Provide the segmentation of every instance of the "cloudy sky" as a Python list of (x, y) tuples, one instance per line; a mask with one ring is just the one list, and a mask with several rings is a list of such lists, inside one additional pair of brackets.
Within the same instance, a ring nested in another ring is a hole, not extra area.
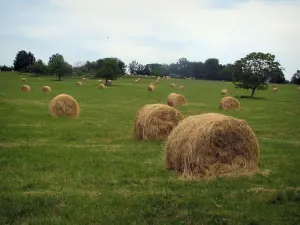
[(128, 63), (135, 60), (143, 64), (154, 62), (168, 63), (177, 61), (181, 56), (193, 61), (204, 61), (210, 57), (218, 58), (221, 63), (233, 62), (251, 52), (256, 51), (269, 52), (275, 54), (277, 58), (285, 69), (285, 76), (289, 79), (300, 67), (300, 0), (186, 0), (182, 1), (166, 0), (64, 0), (8, 0), (1, 3), (0, 24), (0, 64), (11, 65), (17, 52), (22, 49), (33, 52), (37, 58), (47, 62), (50, 56), (55, 53), (61, 53), (69, 63), (73, 64), (78, 61), (94, 60), (105, 57), (117, 57)]

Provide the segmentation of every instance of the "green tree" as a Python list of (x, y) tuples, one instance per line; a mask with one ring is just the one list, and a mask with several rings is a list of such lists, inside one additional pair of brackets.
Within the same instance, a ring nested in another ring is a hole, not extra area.
[(133, 61), (129, 64), (129, 73), (132, 75), (136, 75), (138, 70), (139, 63), (135, 60)]
[(234, 65), (234, 83), (237, 88), (252, 89), (251, 96), (252, 98), (257, 89), (261, 90), (265, 90), (268, 88), (267, 83), (269, 81), (273, 78), (274, 75), (283, 70), (279, 62), (275, 61), (275, 55), (268, 53), (257, 52), (253, 52), (236, 61)]
[(46, 66), (42, 60), (37, 60), (33, 66), (31, 68), (31, 72), (37, 74), (37, 75), (44, 74), (47, 72), (47, 64)]
[(50, 73), (58, 76), (58, 80), (61, 81), (61, 77), (65, 75), (66, 74), (71, 74), (72, 72), (72, 66), (65, 61), (63, 56), (62, 55), (57, 53), (58, 54), (53, 54), (49, 59), (48, 65), (48, 69)]
[(28, 53), (24, 50), (20, 50), (16, 55), (15, 59), (13, 63), (14, 67), (14, 70), (19, 71), (23, 71), (28, 72), (28, 71), (33, 64), (34, 64), (36, 59), (35, 60), (34, 54), (29, 51)]
[(219, 60), (215, 58), (211, 58), (207, 59), (204, 63), (205, 67), (206, 75), (205, 79), (214, 80), (216, 80), (217, 74), (219, 70)]
[(298, 71), (292, 76), (291, 83), (295, 84), (300, 85), (300, 70), (296, 70)]
[(104, 84), (108, 85), (108, 80), (112, 80), (117, 78), (118, 77), (122, 75), (122, 71), (120, 68), (117, 60), (112, 58), (108, 58), (104, 60), (103, 60), (101, 64), (101, 68), (99, 68), (97, 75), (98, 77), (102, 77), (106, 79), (106, 83)]

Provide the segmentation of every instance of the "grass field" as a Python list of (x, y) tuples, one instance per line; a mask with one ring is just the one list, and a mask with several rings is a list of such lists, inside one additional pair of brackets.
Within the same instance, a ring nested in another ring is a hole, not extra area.
[[(279, 85), (279, 92), (274, 94), (271, 87), (266, 91), (257, 91), (256, 96), (265, 99), (239, 99), (242, 108), (238, 111), (222, 111), (218, 109), (221, 89), (228, 88), (233, 95), (249, 94), (246, 90), (234, 89), (232, 83), (191, 80), (163, 80), (154, 92), (147, 92), (147, 86), (152, 80), (142, 78), (142, 84), (134, 84), (134, 78), (121, 78), (104, 90), (98, 90), (96, 80), (88, 80), (82, 87), (75, 86), (77, 79), (65, 79), (61, 82), (54, 81), (53, 77), (30, 77), (21, 74), (0, 72), (0, 224), (174, 224), (300, 224), (300, 93), (294, 85)], [(172, 82), (186, 87), (186, 91), (176, 91), (185, 95), (188, 101), (188, 105), (179, 109), (186, 116), (210, 112), (222, 113), (246, 120), (258, 137), (261, 153), (259, 167), (265, 172), (251, 177), (224, 178), (208, 181), (191, 181), (180, 179), (164, 168), (164, 142), (139, 141), (133, 140), (133, 127), (136, 113), (139, 108), (148, 103), (165, 103), (169, 93), (175, 90), (168, 86)], [(53, 97), (61, 93), (69, 94), (76, 98), (81, 107), (79, 119), (57, 118), (49, 117), (48, 104)], [(20, 88), (21, 84), (20, 77), (28, 77), (28, 83), (33, 90), (29, 93), (21, 93)], [(43, 93), (39, 90), (46, 84), (52, 88), (52, 93)]]

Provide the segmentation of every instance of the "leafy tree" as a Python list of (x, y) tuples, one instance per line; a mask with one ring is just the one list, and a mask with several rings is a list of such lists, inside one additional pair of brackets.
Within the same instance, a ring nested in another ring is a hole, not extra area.
[(149, 76), (151, 73), (151, 66), (148, 64), (147, 63), (144, 67), (144, 73), (142, 74)]
[(66, 74), (71, 74), (72, 72), (72, 66), (65, 61), (63, 56), (62, 55), (57, 53), (58, 54), (53, 54), (49, 59), (48, 65), (48, 69), (51, 74), (54, 74), (58, 76), (59, 81), (61, 81), (61, 77)]
[(2, 66), (0, 66), (0, 70), (3, 71), (11, 71), (15, 68), (13, 66), (7, 67), (9, 66), (4, 65)]
[(262, 90), (268, 89), (267, 82), (271, 80), (274, 75), (283, 70), (279, 62), (275, 61), (275, 55), (268, 53), (257, 52), (253, 52), (240, 59), (236, 61), (234, 65), (235, 69), (234, 77), (234, 81), (236, 88), (252, 89), (251, 97), (253, 97), (255, 92), (257, 89)]
[(204, 63), (205, 65), (205, 69), (206, 73), (205, 79), (214, 80), (216, 80), (216, 77), (219, 70), (219, 60), (215, 58), (211, 58), (207, 59)]
[(270, 80), (271, 83), (285, 83), (286, 81), (284, 74), (282, 70), (283, 69), (278, 69), (274, 71), (273, 75)]
[(29, 50), (28, 54), (25, 50), (20, 50), (16, 55), (15, 59), (13, 63), (14, 67), (14, 70), (19, 71), (21, 70), (24, 71), (28, 72), (29, 68), (35, 63), (35, 59), (34, 54), (32, 54)]
[(225, 65), (220, 65), (220, 71), (219, 69), (218, 73), (216, 77), (216, 80), (219, 80), (232, 81), (233, 78), (232, 77), (234, 70), (234, 66), (232, 64), (229, 64)]
[(104, 60), (103, 61), (101, 64), (102, 65), (100, 69), (98, 71), (97, 75), (98, 77), (102, 77), (106, 79), (106, 83), (104, 84), (108, 85), (108, 80), (112, 80), (122, 75), (122, 71), (120, 68), (117, 60), (112, 58), (108, 58)]
[(133, 75), (136, 75), (138, 70), (138, 67), (139, 63), (138, 62), (134, 60), (135, 61), (132, 61), (129, 65), (129, 73)]
[(47, 67), (42, 60), (37, 60), (33, 66), (31, 68), (31, 72), (39, 75), (41, 74), (45, 74), (47, 71)]
[(296, 70), (298, 71), (292, 76), (291, 82), (294, 84), (300, 85), (300, 70)]

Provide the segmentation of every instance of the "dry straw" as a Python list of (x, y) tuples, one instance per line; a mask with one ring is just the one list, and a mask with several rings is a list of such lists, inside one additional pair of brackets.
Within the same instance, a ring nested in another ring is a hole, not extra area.
[(168, 95), (167, 104), (170, 106), (174, 107), (186, 105), (186, 98), (182, 95), (175, 93), (171, 93)]
[(31, 91), (31, 89), (29, 85), (22, 85), (21, 87), (21, 91), (26, 92), (27, 92), (27, 93)]
[(140, 79), (136, 79), (135, 82), (136, 83), (140, 83)]
[(240, 104), (238, 100), (233, 97), (227, 96), (223, 98), (222, 98), (219, 104), (219, 108), (221, 109), (228, 110), (238, 110), (240, 108)]
[(155, 86), (152, 84), (151, 84), (147, 87), (148, 89), (148, 91), (154, 91), (155, 90)]
[(26, 78), (22, 78), (21, 81), (23, 82), (27, 82), (27, 79)]
[(222, 95), (227, 95), (229, 91), (226, 89), (222, 89), (221, 92)]
[(87, 81), (87, 78), (84, 78), (81, 80), (86, 81)]
[(168, 136), (173, 129), (180, 121), (184, 119), (184, 117), (181, 112), (174, 108), (167, 105), (161, 104), (148, 104), (143, 107), (137, 112), (136, 117), (134, 130), (135, 138), (139, 140), (166, 140)]
[(77, 102), (72, 96), (65, 94), (62, 94), (58, 95), (52, 99), (49, 106), (50, 114), (54, 117), (71, 117), (75, 118), (78, 117), (79, 113), (79, 106)]
[(276, 87), (274, 87), (273, 90), (274, 92), (278, 92), (278, 88)]
[(98, 80), (98, 83), (101, 84), (104, 82), (102, 80)]
[(41, 89), (42, 92), (51, 92), (51, 88), (48, 86), (43, 86)]
[(155, 82), (155, 84), (159, 84), (160, 83), (160, 79), (157, 79)]
[(105, 85), (103, 84), (99, 84), (98, 88), (100, 89), (104, 89), (105, 87)]
[(107, 80), (107, 85), (111, 85), (112, 84), (112, 80)]
[(185, 87), (183, 86), (179, 86), (180, 91), (181, 90), (185, 90)]
[(260, 151), (256, 136), (246, 122), (242, 120), (216, 113), (201, 114), (203, 115), (190, 116), (178, 124), (169, 135), (165, 148), (165, 157), (166, 167), (171, 170), (175, 171), (187, 177), (208, 178), (230, 175), (249, 174), (257, 170)]
[(82, 84), (82, 82), (77, 82), (76, 84), (77, 86), (81, 86)]
[(170, 87), (175, 88), (176, 85), (173, 83), (172, 84), (171, 82)]

